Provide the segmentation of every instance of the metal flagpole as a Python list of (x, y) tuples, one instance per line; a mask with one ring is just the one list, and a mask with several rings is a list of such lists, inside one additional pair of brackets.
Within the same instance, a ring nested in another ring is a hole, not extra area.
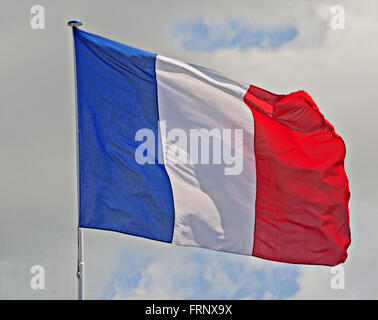
[[(83, 232), (82, 228), (78, 227), (77, 230), (78, 255), (77, 260), (77, 268), (78, 290), (78, 300), (84, 300), (85, 296), (84, 266)], [(75, 48), (75, 44), (73, 41), (73, 55), (74, 67), (75, 89), (75, 109), (76, 131), (76, 161), (77, 183), (77, 192), (78, 214), (79, 219), (79, 199), (80, 191), (79, 193), (80, 188), (79, 179), (79, 164), (78, 135), (79, 131), (78, 126), (77, 96), (77, 91), (76, 68)], [(73, 28), (82, 26), (82, 22), (78, 20), (72, 20), (67, 23), (67, 25)]]
[(78, 254), (77, 269), (78, 289), (78, 300), (84, 300), (85, 296), (84, 294), (85, 290), (84, 271), (83, 249), (83, 232), (82, 228), (78, 227)]

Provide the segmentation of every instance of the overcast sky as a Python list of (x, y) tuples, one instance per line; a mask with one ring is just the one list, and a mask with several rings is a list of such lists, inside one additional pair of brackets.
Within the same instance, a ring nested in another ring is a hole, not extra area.
[[(196, 248), (179, 247), (140, 238), (104, 231), (85, 230), (86, 297), (108, 299), (124, 298), (291, 299), (378, 298), (378, 185), (378, 88), (378, 2), (374, 0), (354, 1), (312, 1), (308, 0), (254, 1), (167, 1), (123, 1), (119, 0), (93, 1), (22, 1), (2, 0), (2, 17), (0, 21), (0, 102), (0, 298), (7, 299), (75, 299), (77, 294), (76, 271), (77, 246), (76, 231), (77, 216), (76, 205), (74, 75), (71, 29), (66, 26), (68, 20), (78, 18), (84, 22), (83, 29), (139, 48), (218, 70), (232, 77), (278, 93), (286, 93), (302, 89), (310, 93), (322, 112), (343, 138), (347, 146), (346, 168), (351, 190), (350, 210), (352, 239), (348, 260), (343, 264), (345, 271), (345, 290), (333, 290), (329, 284), (333, 275), (329, 267), (292, 265)], [(30, 8), (37, 3), (45, 8), (46, 30), (32, 30)], [(43, 265), (47, 281), (45, 290), (31, 290), (32, 265)], [(345, 30), (331, 29), (332, 8), (337, 3), (345, 9)]]

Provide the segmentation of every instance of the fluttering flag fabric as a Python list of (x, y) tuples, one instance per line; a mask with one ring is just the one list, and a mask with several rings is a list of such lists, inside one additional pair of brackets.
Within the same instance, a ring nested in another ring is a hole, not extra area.
[(175, 244), (193, 246), (248, 255), (281, 262), (307, 264), (336, 265), (345, 261), (350, 240), (348, 202), (350, 196), (347, 177), (344, 169), (345, 145), (332, 126), (322, 115), (312, 98), (303, 90), (284, 95), (277, 95), (252, 85), (246, 84), (209, 69), (140, 50), (84, 31), (74, 27), (77, 90), (79, 169), (79, 227), (109, 230)]

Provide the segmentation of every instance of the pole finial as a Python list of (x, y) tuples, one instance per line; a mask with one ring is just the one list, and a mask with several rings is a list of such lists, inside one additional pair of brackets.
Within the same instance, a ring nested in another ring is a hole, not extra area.
[(67, 25), (71, 27), (79, 27), (83, 25), (83, 23), (79, 20), (70, 20), (72, 21), (68, 21)]

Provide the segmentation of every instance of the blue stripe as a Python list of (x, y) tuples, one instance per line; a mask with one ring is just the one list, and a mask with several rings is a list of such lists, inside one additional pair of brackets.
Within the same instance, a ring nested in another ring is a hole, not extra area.
[(115, 42), (93, 34), (74, 28), (76, 59), (78, 113), (79, 141), (79, 191), (80, 195), (79, 212), (79, 226), (82, 227), (111, 230), (162, 241), (171, 242), (173, 234), (174, 211), (171, 185), (164, 165), (154, 164), (139, 165), (135, 159), (135, 151), (140, 142), (135, 142), (135, 133), (142, 128), (149, 128), (158, 138), (158, 119), (157, 88), (155, 70), (156, 55)]

